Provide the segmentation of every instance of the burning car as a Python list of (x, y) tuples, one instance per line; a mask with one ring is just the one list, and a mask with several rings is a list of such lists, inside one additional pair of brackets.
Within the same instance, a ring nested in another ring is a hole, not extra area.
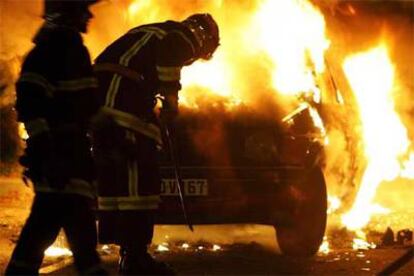
[[(201, 113), (190, 109), (183, 111), (174, 129), (174, 146), (179, 155), (174, 158), (178, 162), (188, 216), (192, 224), (225, 224), (250, 223), (270, 225), (276, 227), (276, 237), (283, 254), (307, 256), (316, 253), (323, 239), (327, 216), (327, 197), (325, 180), (320, 166), (322, 143), (311, 120), (309, 107), (302, 106), (284, 119), (282, 123), (270, 118), (258, 115), (246, 110), (228, 113), (215, 112)], [(179, 193), (172, 159), (167, 145), (162, 156), (162, 201), (157, 223), (162, 224), (186, 224), (178, 197)]]

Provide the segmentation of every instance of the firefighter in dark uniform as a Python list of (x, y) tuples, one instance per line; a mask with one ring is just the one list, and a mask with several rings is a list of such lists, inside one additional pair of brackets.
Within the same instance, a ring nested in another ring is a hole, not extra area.
[(162, 100), (161, 118), (170, 121), (178, 114), (178, 92), (181, 88), (180, 81), (181, 68), (199, 59), (209, 60), (219, 45), (219, 28), (210, 14), (195, 14), (180, 22), (172, 21), (143, 25), (132, 29), (109, 46), (98, 56), (94, 68), (99, 80), (99, 95), (102, 105), (99, 115), (95, 118), (94, 139), (95, 160), (97, 165), (99, 222), (98, 235), (101, 243), (115, 243), (121, 246), (120, 272), (124, 274), (167, 274), (172, 272), (166, 265), (156, 262), (147, 252), (147, 247), (151, 242), (153, 234), (154, 216), (160, 201), (160, 179), (157, 158), (157, 147), (162, 144), (159, 123), (154, 109), (156, 105), (156, 97), (160, 96)]
[(37, 275), (44, 256), (44, 252), (54, 241), (63, 227), (70, 247), (73, 253), (75, 266), (80, 274), (101, 274), (105, 272), (101, 267), (100, 260), (96, 250), (97, 238), (94, 210), (96, 199), (96, 189), (93, 184), (94, 178), (94, 169), (90, 142), (87, 136), (88, 124), (91, 117), (99, 108), (96, 98), (97, 81), (93, 74), (90, 57), (79, 32), (86, 32), (88, 22), (92, 17), (89, 6), (98, 1), (86, 0), (69, 1), (59, 0), (45, 0), (45, 21), (34, 38), (35, 46), (28, 54), (23, 64), (19, 78), (16, 84), (18, 120), (24, 123), (29, 136), (25, 153), (19, 161), (25, 168), (24, 177), (31, 180), (36, 191), (30, 214), (23, 228), (6, 270), (6, 275)]

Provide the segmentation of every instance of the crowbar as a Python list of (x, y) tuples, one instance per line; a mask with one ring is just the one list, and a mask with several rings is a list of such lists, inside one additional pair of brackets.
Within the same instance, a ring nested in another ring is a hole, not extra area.
[(180, 174), (180, 170), (177, 157), (171, 135), (170, 130), (167, 123), (164, 123), (164, 128), (170, 151), (170, 154), (171, 160), (174, 166), (175, 176), (177, 183), (177, 185), (180, 201), (181, 206), (184, 218), (190, 230), (193, 232), (194, 230), (193, 226), (188, 216), (183, 193), (184, 189), (182, 179)]

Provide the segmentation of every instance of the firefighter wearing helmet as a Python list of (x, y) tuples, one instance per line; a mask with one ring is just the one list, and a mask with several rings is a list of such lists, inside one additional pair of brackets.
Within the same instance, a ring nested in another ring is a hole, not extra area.
[(20, 163), (25, 167), (24, 178), (33, 182), (35, 194), (30, 214), (24, 226), (5, 272), (6, 275), (37, 275), (44, 256), (44, 252), (54, 241), (63, 227), (70, 247), (74, 255), (75, 266), (80, 274), (104, 274), (96, 249), (97, 237), (93, 207), (96, 198), (94, 184), (94, 169), (87, 132), (90, 119), (99, 107), (95, 95), (97, 81), (94, 76), (89, 54), (83, 43), (80, 32), (86, 32), (88, 20), (93, 16), (87, 8), (96, 1), (53, 1), (45, 1), (45, 21), (34, 38), (34, 46), (23, 62), (20, 75), (16, 85), (18, 121), (23, 122), (29, 135), (24, 155), (20, 159)]
[(198, 59), (210, 59), (219, 45), (219, 28), (210, 14), (193, 14), (182, 22), (170, 21), (139, 26), (130, 30), (110, 45), (98, 56), (94, 68), (99, 81), (99, 96), (102, 106), (98, 116), (94, 117), (93, 144), (97, 167), (99, 224), (98, 229), (100, 243), (114, 243), (120, 245), (120, 274), (171, 274), (173, 270), (164, 264), (156, 262), (147, 252), (147, 247), (151, 242), (153, 234), (154, 217), (160, 201), (160, 179), (157, 158), (157, 150), (162, 144), (161, 133), (155, 109), (157, 96), (162, 97), (161, 119), (170, 123), (178, 113), (178, 92), (181, 88), (180, 75), (182, 67), (191, 64)]

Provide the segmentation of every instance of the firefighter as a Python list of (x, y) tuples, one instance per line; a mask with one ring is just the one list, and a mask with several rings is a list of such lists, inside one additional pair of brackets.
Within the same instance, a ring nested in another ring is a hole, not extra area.
[(160, 201), (160, 179), (157, 161), (157, 149), (162, 143), (160, 127), (155, 108), (158, 96), (162, 98), (161, 119), (170, 123), (178, 113), (178, 92), (181, 88), (180, 81), (180, 73), (183, 66), (189, 65), (198, 59), (209, 60), (219, 45), (219, 28), (210, 14), (193, 14), (182, 22), (170, 21), (139, 26), (130, 30), (110, 45), (97, 57), (94, 69), (98, 77), (99, 85), (99, 96), (102, 106), (94, 121), (94, 147), (97, 167), (99, 220), (98, 233), (100, 243), (114, 243), (120, 245), (120, 262), (119, 271), (123, 274), (170, 274), (174, 271), (166, 265), (155, 261), (146, 251), (153, 237), (154, 216)]
[(30, 179), (34, 187), (35, 195), (30, 214), (23, 228), (6, 270), (5, 275), (37, 275), (44, 256), (44, 252), (55, 240), (61, 228), (65, 232), (70, 248), (73, 252), (75, 266), (80, 274), (101, 274), (105, 273), (101, 266), (99, 256), (96, 251), (97, 237), (94, 209), (96, 198), (96, 189), (93, 185), (94, 177), (94, 169), (90, 142), (87, 137), (88, 123), (91, 117), (100, 108), (96, 99), (97, 80), (94, 76), (89, 54), (83, 43), (81, 33), (87, 32), (87, 25), (92, 16), (88, 7), (98, 1), (86, 0), (69, 1), (61, 0), (45, 0), (44, 23), (33, 39), (35, 45), (25, 58), (16, 86), (17, 99), (15, 107), (18, 113), (18, 120), (24, 123), (29, 136), (25, 152), (20, 161), (25, 168), (24, 179)]

